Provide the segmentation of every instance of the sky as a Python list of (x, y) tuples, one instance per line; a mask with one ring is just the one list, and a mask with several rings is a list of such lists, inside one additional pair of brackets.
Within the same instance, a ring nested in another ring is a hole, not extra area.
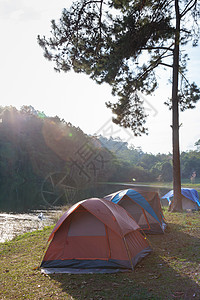
[[(14, 106), (18, 109), (24, 105), (31, 105), (37, 110), (42, 111), (48, 116), (58, 116), (67, 122), (71, 122), (74, 126), (79, 127), (87, 134), (96, 135), (102, 134), (106, 137), (120, 138), (132, 145), (136, 147), (140, 147), (145, 152), (156, 154), (172, 152), (172, 144), (171, 111), (163, 104), (171, 94), (171, 86), (168, 82), (164, 71), (159, 73), (160, 83), (159, 87), (155, 94), (151, 96), (142, 96), (144, 100), (144, 105), (148, 118), (146, 125), (149, 130), (148, 136), (134, 137), (133, 133), (112, 123), (112, 114), (110, 109), (106, 108), (105, 102), (109, 101), (113, 102), (118, 101), (111, 94), (111, 88), (106, 84), (98, 85), (85, 75), (81, 74), (75, 74), (72, 70), (68, 73), (56, 73), (52, 62), (47, 61), (43, 56), (43, 51), (39, 46), (37, 42), (37, 35), (50, 37), (50, 20), (59, 18), (64, 7), (69, 8), (71, 0), (0, 0), (0, 35), (1, 39), (0, 56), (0, 105), (5, 106), (10, 105)], [(196, 150), (194, 144), (200, 138), (200, 103), (198, 103), (195, 110), (190, 110), (180, 113), (180, 151)], [(199, 73), (200, 67), (200, 47), (189, 49), (190, 61), (188, 65), (188, 76), (191, 81), (195, 81), (200, 87), (200, 77)]]

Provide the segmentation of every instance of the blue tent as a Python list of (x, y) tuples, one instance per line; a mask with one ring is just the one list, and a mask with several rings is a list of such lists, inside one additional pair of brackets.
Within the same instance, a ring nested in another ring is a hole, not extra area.
[[(183, 203), (183, 209), (186, 208), (186, 209), (189, 208), (198, 210), (200, 208), (200, 204), (198, 192), (194, 189), (190, 188), (181, 188), (181, 193), (184, 198), (182, 199)], [(173, 190), (170, 191), (161, 198), (163, 199), (167, 199), (169, 203), (170, 204), (172, 200), (173, 196)], [(185, 199), (185, 198), (191, 200), (186, 202)]]
[(138, 224), (145, 232), (152, 233), (163, 233), (165, 228), (163, 219), (158, 217), (154, 210), (148, 202), (140, 193), (135, 190), (131, 189), (125, 189), (127, 190), (122, 190), (112, 194), (105, 196), (104, 199), (111, 201), (121, 206), (126, 209), (129, 213), (135, 220)]

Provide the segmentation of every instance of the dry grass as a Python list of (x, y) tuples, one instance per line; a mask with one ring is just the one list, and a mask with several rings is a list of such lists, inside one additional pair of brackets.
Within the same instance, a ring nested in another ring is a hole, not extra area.
[(144, 259), (136, 268), (133, 272), (128, 273), (106, 274), (70, 275), (53, 275), (49, 276), (41, 274), (40, 270), (33, 270), (40, 263), (48, 237), (53, 227), (48, 227), (43, 230), (25, 234), (16, 238), (10, 242), (0, 244), (0, 254), (1, 258), (0, 271), (0, 299), (100, 299), (131, 299), (135, 300), (140, 299), (187, 299), (200, 299), (200, 213), (168, 213), (166, 210), (165, 215), (168, 227), (164, 235), (147, 236), (153, 249), (152, 254)]

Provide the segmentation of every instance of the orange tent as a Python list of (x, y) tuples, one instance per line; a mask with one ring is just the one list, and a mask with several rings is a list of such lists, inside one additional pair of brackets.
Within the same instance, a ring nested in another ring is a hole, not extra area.
[[(136, 188), (134, 190), (138, 192), (143, 196), (153, 209), (157, 216), (160, 222), (163, 233), (165, 230), (167, 225), (165, 221), (161, 205), (161, 201), (158, 192), (154, 191), (145, 190), (141, 190)], [(156, 231), (159, 232), (160, 226), (159, 224), (154, 224), (154, 230), (152, 225), (151, 223), (151, 227), (150, 234), (151, 232), (151, 231), (155, 233)]]
[(125, 209), (109, 201), (97, 198), (93, 198), (79, 202), (71, 207), (58, 221), (51, 234), (48, 241), (51, 241), (43, 259), (41, 266), (43, 271), (47, 273), (79, 273), (98, 272), (107, 273), (121, 271), (126, 271), (132, 269), (145, 256), (151, 252), (148, 242), (139, 231), (139, 227), (132, 217), (129, 216)]
[(117, 204), (125, 209), (134, 219), (138, 224), (143, 231), (147, 233), (154, 233), (152, 234), (158, 233), (156, 234), (164, 233), (165, 225), (163, 217), (159, 198), (158, 193), (154, 192), (150, 192), (142, 191), (138, 192), (137, 190), (129, 189), (124, 189), (126, 190), (121, 190), (111, 194), (104, 197), (104, 199), (112, 202)]

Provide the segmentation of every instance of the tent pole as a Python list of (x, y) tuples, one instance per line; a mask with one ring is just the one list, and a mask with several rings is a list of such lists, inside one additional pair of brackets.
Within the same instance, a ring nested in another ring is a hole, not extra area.
[(145, 212), (143, 208), (142, 209), (143, 213), (147, 223), (148, 227), (149, 231), (150, 229), (150, 225)]
[(111, 253), (109, 240), (108, 236), (107, 227), (108, 226), (104, 225), (105, 226), (106, 236), (109, 250), (109, 260), (111, 257)]
[(132, 270), (134, 270), (134, 269), (131, 258), (130, 252), (128, 248), (128, 246), (124, 235), (123, 240), (124, 238), (124, 242), (126, 249), (128, 255)]

